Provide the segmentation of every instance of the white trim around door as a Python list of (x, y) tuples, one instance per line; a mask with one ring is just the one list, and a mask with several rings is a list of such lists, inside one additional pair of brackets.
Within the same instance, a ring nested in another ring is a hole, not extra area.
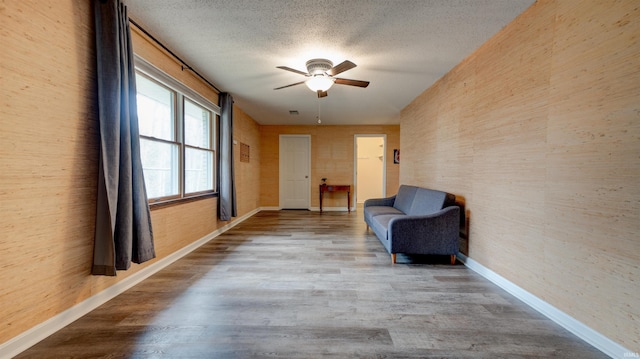
[(290, 135), (281, 135), (279, 137), (279, 205), (281, 209), (310, 209), (311, 201), (310, 172), (311, 174), (311, 136), (302, 134)]

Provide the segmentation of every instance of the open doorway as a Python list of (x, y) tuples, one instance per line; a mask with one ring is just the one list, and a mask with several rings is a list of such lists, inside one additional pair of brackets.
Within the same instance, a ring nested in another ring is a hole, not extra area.
[(356, 204), (362, 204), (366, 199), (373, 198), (381, 198), (386, 196), (386, 135), (355, 135), (355, 152), (356, 156), (355, 177), (356, 190), (355, 188)]

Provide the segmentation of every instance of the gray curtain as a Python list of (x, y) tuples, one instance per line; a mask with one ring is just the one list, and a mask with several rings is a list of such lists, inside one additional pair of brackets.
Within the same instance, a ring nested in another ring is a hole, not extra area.
[(233, 151), (233, 97), (228, 93), (221, 93), (219, 96), (219, 103), (221, 110), (218, 133), (219, 146), (218, 157), (218, 216), (221, 221), (229, 221), (232, 217), (236, 217), (237, 213), (235, 193), (235, 185)]
[(98, 112), (100, 136), (100, 151), (96, 227), (94, 245), (93, 274), (115, 276), (117, 270), (127, 270), (132, 262), (141, 263), (155, 258), (152, 229), (140, 155), (138, 123), (136, 101), (135, 75), (128, 17), (126, 7), (120, 0), (94, 0), (97, 65)]

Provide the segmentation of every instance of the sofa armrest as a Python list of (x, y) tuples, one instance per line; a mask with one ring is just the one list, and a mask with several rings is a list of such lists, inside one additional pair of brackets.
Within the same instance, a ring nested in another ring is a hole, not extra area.
[(388, 231), (388, 237), (391, 247), (390, 253), (439, 254), (455, 254), (458, 252), (460, 207), (455, 206), (450, 206), (432, 214), (417, 216), (402, 216), (393, 219), (389, 222)]
[(377, 198), (369, 199), (365, 200), (364, 205), (364, 207), (373, 206), (387, 206), (391, 207), (393, 206), (395, 201), (396, 195), (393, 196), (385, 198)]

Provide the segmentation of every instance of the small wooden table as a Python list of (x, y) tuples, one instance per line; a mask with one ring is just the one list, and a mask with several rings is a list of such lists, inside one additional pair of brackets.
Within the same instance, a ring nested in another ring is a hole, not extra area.
[(347, 204), (348, 212), (350, 212), (350, 195), (351, 185), (334, 185), (320, 184), (319, 187), (320, 210), (321, 213), (323, 210), (323, 198), (324, 192), (334, 192), (347, 191)]

